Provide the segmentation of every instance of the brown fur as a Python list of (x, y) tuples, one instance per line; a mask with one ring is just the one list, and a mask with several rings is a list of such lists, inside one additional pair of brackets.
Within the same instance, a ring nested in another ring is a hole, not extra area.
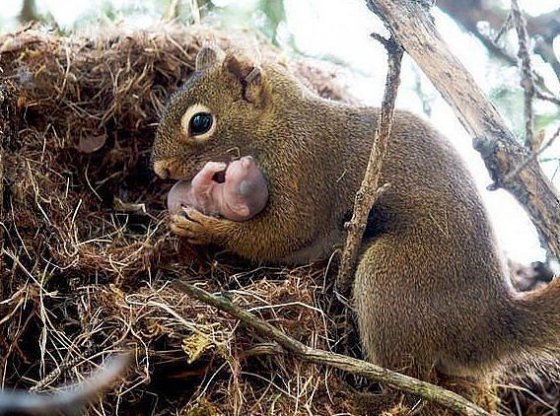
[[(362, 343), (368, 360), (428, 380), (433, 369), (447, 375), (481, 380), (511, 364), (556, 352), (560, 339), (560, 286), (556, 281), (537, 294), (520, 297), (511, 288), (484, 208), (474, 184), (460, 158), (444, 137), (419, 118), (407, 112), (397, 112), (380, 181), (392, 185), (377, 203), (372, 213), (373, 232), (366, 243), (356, 272), (353, 295)], [(377, 111), (324, 100), (308, 90), (282, 67), (267, 63), (260, 69), (252, 62), (229, 56), (195, 73), (184, 89), (172, 99), (161, 121), (154, 146), (153, 159), (156, 173), (164, 177), (190, 180), (206, 161), (229, 159), (233, 148), (235, 155), (252, 155), (267, 177), (270, 195), (269, 204), (259, 215), (243, 223), (207, 217), (193, 210), (186, 216), (173, 216), (171, 229), (194, 243), (215, 243), (255, 261), (300, 263), (326, 257), (343, 241), (343, 219), (352, 210), (354, 197), (365, 171), (372, 141)], [(213, 111), (217, 120), (217, 130), (207, 142), (202, 143), (181, 139), (180, 120), (187, 108), (196, 103), (202, 103)]]

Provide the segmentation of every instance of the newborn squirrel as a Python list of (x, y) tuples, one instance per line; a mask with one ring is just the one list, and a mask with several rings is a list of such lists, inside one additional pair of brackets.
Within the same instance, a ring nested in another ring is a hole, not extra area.
[[(370, 225), (355, 274), (352, 298), (364, 353), (371, 362), (427, 380), (435, 373), (455, 377), (468, 377), (481, 382), (509, 366), (548, 357), (560, 347), (560, 284), (555, 280), (542, 291), (521, 295), (512, 289), (484, 207), (471, 176), (456, 151), (441, 134), (412, 113), (397, 110), (379, 182), (392, 185), (379, 199), (370, 214)], [(318, 97), (278, 63), (257, 64), (249, 59), (205, 47), (197, 55), (195, 72), (171, 100), (161, 120), (153, 147), (152, 162), (157, 176), (188, 181), (209, 161), (228, 161), (230, 150), (252, 155), (268, 181), (269, 200), (264, 210), (247, 221), (239, 222), (205, 215), (192, 207), (171, 216), (170, 229), (194, 244), (214, 243), (251, 260), (278, 263), (304, 263), (328, 257), (345, 239), (344, 223), (352, 212), (355, 194), (361, 184), (368, 161), (378, 116), (378, 109), (350, 105)]]
[[(229, 163), (209, 162), (197, 173), (191, 182), (185, 181), (178, 181), (169, 192), (167, 202), (169, 212), (178, 213), (182, 207), (193, 207), (206, 214), (215, 214), (234, 221), (246, 221), (262, 211), (268, 199), (268, 191), (265, 179), (251, 156), (247, 156)], [(216, 178), (223, 173), (223, 181)]]

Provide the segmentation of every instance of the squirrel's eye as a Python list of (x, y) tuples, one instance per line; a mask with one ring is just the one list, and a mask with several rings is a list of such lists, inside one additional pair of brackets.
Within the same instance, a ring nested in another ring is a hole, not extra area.
[(217, 124), (217, 119), (213, 112), (206, 106), (200, 103), (196, 103), (187, 108), (181, 119), (181, 127), (182, 133), (180, 137), (188, 143), (203, 143), (211, 139), (216, 128)]
[(206, 112), (199, 112), (193, 116), (190, 120), (189, 125), (189, 130), (190, 134), (195, 135), (200, 135), (205, 133), (209, 131), (212, 126), (213, 122), (213, 117), (210, 113)]

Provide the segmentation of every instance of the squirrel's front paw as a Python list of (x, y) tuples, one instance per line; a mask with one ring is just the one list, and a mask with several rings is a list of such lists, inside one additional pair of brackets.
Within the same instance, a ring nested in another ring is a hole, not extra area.
[(193, 208), (183, 208), (183, 213), (179, 214), (174, 214), (170, 216), (170, 230), (179, 236), (186, 238), (188, 242), (192, 244), (205, 245), (217, 242), (218, 231), (220, 228), (220, 224), (223, 220), (206, 215)]

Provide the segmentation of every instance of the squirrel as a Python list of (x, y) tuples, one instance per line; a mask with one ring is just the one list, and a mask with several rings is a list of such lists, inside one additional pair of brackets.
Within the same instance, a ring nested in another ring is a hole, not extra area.
[[(419, 117), (408, 112), (396, 111), (379, 182), (392, 184), (371, 209), (369, 229), (354, 276), (352, 300), (364, 355), (369, 361), (429, 381), (434, 371), (445, 376), (487, 381), (492, 376), (521, 363), (552, 358), (560, 347), (560, 284), (556, 280), (543, 290), (523, 295), (515, 292), (509, 281), (504, 260), (499, 253), (484, 205), (467, 168), (448, 140)], [(215, 47), (203, 47), (197, 55), (195, 70), (182, 89), (171, 98), (158, 127), (152, 153), (152, 167), (160, 178), (189, 180), (210, 160), (226, 163), (233, 158), (231, 151), (252, 156), (268, 181), (269, 201), (262, 211), (247, 221), (239, 222), (206, 215), (191, 207), (170, 216), (170, 230), (193, 244), (215, 244), (254, 261), (296, 264), (327, 258), (345, 240), (344, 222), (349, 216), (366, 169), (379, 110), (326, 100), (313, 93), (283, 66), (274, 62), (260, 64), (245, 56), (227, 54)], [(194, 122), (199, 115), (208, 119), (207, 123)]]
[(248, 220), (260, 212), (266, 204), (268, 199), (268, 189), (264, 177), (251, 156), (245, 156), (228, 164), (215, 162), (208, 162), (196, 175), (191, 182), (185, 181), (179, 181), (173, 186), (168, 195), (167, 203), (169, 212), (180, 212), (182, 207), (193, 207), (204, 213), (218, 215), (231, 220), (240, 221)]

